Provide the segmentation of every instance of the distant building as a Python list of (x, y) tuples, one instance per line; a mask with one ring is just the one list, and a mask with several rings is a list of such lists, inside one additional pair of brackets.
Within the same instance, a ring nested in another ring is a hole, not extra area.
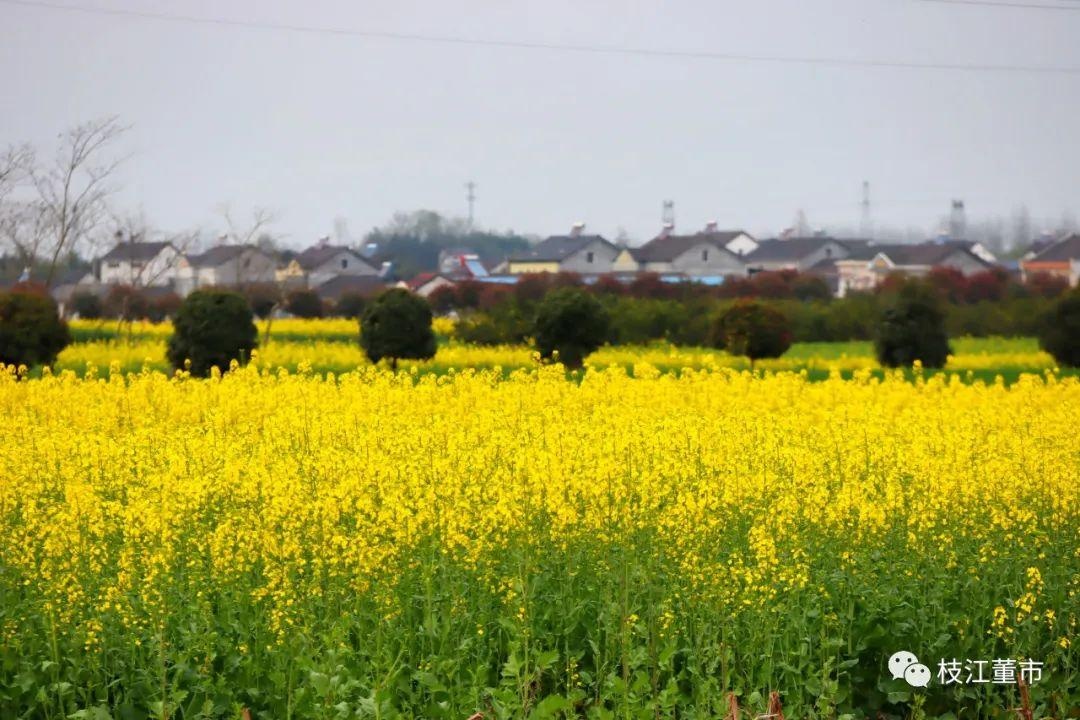
[(542, 272), (606, 273), (612, 270), (613, 263), (619, 252), (619, 248), (601, 236), (584, 234), (584, 224), (576, 223), (569, 235), (549, 237), (526, 252), (517, 253), (509, 257), (507, 271), (511, 274)]
[(65, 317), (71, 313), (70, 304), (73, 297), (77, 294), (83, 293), (97, 295), (102, 294), (102, 288), (91, 270), (85, 268), (67, 270), (58, 277), (50, 291), (51, 296), (57, 304), (60, 315)]
[(188, 259), (169, 241), (156, 242), (120, 241), (100, 259), (99, 278), (102, 285), (129, 285), (135, 287), (175, 287), (181, 284), (181, 279), (189, 273)]
[(254, 245), (219, 245), (199, 254), (189, 257), (191, 289), (214, 286), (230, 287), (261, 283), (274, 283), (278, 261), (273, 256)]
[[(966, 276), (988, 270), (995, 265), (976, 254), (979, 244), (960, 241), (930, 242), (915, 244), (868, 244), (852, 246), (848, 256), (831, 262), (835, 279), (834, 289), (841, 298), (850, 292), (867, 291), (877, 286), (886, 275), (897, 273), (918, 277), (927, 275), (935, 266), (955, 269)], [(831, 271), (823, 263), (810, 270), (828, 277)]]
[(454, 250), (440, 252), (438, 273), (456, 279), (478, 279), (486, 277), (491, 273), (475, 252), (464, 250)]
[(357, 252), (347, 247), (331, 245), (325, 240), (306, 249), (295, 256), (285, 267), (278, 270), (277, 279), (285, 285), (300, 285), (313, 289), (338, 276), (379, 276), (379, 269)]
[(1076, 287), (1080, 282), (1080, 234), (1072, 234), (1061, 239), (1040, 250), (1029, 259), (1022, 259), (1020, 265), (1022, 278), (1025, 283), (1032, 277), (1038, 275), (1044, 275), (1066, 280), (1071, 286)]
[(420, 296), (425, 298), (429, 296), (438, 289), (444, 287), (455, 287), (459, 280), (440, 273), (427, 272), (419, 274), (410, 280), (405, 282), (399, 283), (399, 287), (403, 287)]
[(679, 274), (691, 278), (714, 278), (721, 279), (732, 276), (745, 276), (746, 266), (739, 254), (730, 248), (735, 247), (740, 250), (757, 246), (757, 242), (741, 231), (719, 232), (712, 225), (704, 231), (693, 235), (675, 235), (667, 228), (658, 236), (638, 248), (622, 248), (613, 265), (614, 272), (651, 272), (661, 274)]
[(794, 270), (800, 272), (806, 272), (823, 262), (840, 260), (850, 256), (853, 249), (865, 245), (867, 241), (853, 240), (839, 240), (827, 236), (795, 237), (783, 239), (771, 239), (760, 241), (757, 248), (743, 256), (749, 274), (762, 271)]

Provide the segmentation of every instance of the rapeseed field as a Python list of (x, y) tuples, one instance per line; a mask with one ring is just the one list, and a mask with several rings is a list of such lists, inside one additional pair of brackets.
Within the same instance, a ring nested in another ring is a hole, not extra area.
[[(729, 712), (731, 695), (750, 716), (765, 713), (768, 694), (778, 692), (787, 718), (1007, 717), (1020, 702), (1017, 684), (944, 682), (937, 661), (1038, 661), (1041, 673), (1029, 686), (1036, 717), (1063, 717), (1080, 707), (1076, 641), (1080, 608), (1080, 380), (1047, 371), (1004, 383), (853, 368), (854, 377), (811, 382), (806, 373), (691, 366), (669, 374), (639, 356), (631, 369), (597, 363), (571, 383), (559, 366), (430, 373), (353, 365), (346, 373), (315, 373), (301, 360), (294, 372), (263, 361), (203, 381), (159, 372), (50, 371), (35, 379), (0, 373), (5, 432), (0, 460), (0, 717), (85, 718), (334, 718), (719, 718)], [(891, 677), (886, 661), (900, 650), (914, 652), (936, 675), (927, 689)]]

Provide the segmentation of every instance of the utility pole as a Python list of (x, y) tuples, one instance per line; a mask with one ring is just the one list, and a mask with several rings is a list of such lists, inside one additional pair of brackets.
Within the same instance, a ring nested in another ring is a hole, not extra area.
[(860, 221), (860, 233), (864, 239), (872, 239), (872, 225), (871, 214), (870, 191), (870, 182), (864, 180), (862, 187), (861, 216)]
[(468, 207), (468, 224), (471, 231), (474, 219), (474, 205), (476, 197), (475, 195), (476, 183), (470, 180), (465, 185), (467, 192), (466, 196)]

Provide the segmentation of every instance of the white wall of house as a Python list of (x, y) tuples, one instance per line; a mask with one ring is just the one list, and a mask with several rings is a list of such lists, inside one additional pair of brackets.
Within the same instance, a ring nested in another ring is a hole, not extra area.
[(591, 241), (579, 250), (564, 258), (559, 264), (559, 270), (566, 272), (572, 272), (589, 274), (594, 273), (607, 273), (612, 271), (614, 261), (619, 253), (619, 248), (597, 239)]
[(725, 245), (727, 249), (736, 255), (744, 255), (748, 254), (757, 248), (758, 244), (753, 238), (746, 234), (742, 233), (731, 240)]
[(99, 270), (101, 283), (107, 285), (132, 285), (138, 287), (165, 287), (176, 284), (177, 280), (189, 272), (186, 258), (173, 247), (167, 245), (153, 257), (146, 261), (112, 260), (103, 260)]
[(958, 251), (951, 254), (940, 263), (941, 265), (955, 269), (966, 275), (973, 274), (987, 270), (987, 266), (969, 252)]
[(745, 265), (733, 254), (710, 243), (702, 242), (691, 247), (669, 262), (648, 262), (643, 269), (652, 272), (677, 272), (692, 276), (745, 275)]
[(199, 287), (216, 286), (232, 286), (256, 283), (274, 283), (277, 269), (275, 258), (256, 249), (246, 249), (238, 256), (219, 265), (198, 268), (197, 283)]
[(344, 275), (353, 276), (378, 275), (378, 270), (373, 267), (355, 252), (343, 249), (317, 267), (310, 269), (307, 274), (308, 282), (308, 287), (314, 288), (335, 277)]

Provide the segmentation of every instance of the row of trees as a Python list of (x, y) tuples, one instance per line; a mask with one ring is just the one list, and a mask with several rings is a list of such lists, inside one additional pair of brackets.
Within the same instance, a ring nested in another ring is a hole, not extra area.
[[(189, 295), (177, 309), (166, 355), (173, 366), (203, 377), (213, 368), (226, 369), (232, 360), (245, 361), (257, 345), (258, 338), (251, 303), (240, 294), (224, 290), (200, 290)], [(878, 360), (887, 367), (909, 367), (917, 360), (927, 367), (943, 367), (950, 352), (941, 297), (929, 282), (910, 279), (899, 287), (880, 317), (874, 339)], [(544, 359), (557, 359), (573, 369), (581, 366), (585, 358), (604, 343), (611, 326), (610, 312), (596, 296), (576, 287), (561, 287), (550, 290), (537, 304), (527, 323), (531, 337)], [(390, 289), (365, 306), (360, 316), (360, 343), (372, 363), (388, 359), (392, 368), (403, 358), (427, 359), (435, 355), (436, 342), (432, 327), (432, 309), (425, 300), (401, 289)], [(59, 317), (54, 302), (46, 295), (24, 289), (0, 295), (0, 363), (26, 365), (51, 363), (71, 339), (66, 325)], [(707, 344), (755, 360), (783, 355), (794, 339), (790, 319), (777, 309), (756, 301), (742, 299), (707, 320)], [(1040, 335), (1041, 345), (1063, 366), (1080, 366), (1080, 289), (1058, 300)], [(477, 324), (466, 322), (464, 332), (475, 332)]]
[[(125, 321), (146, 320), (157, 322), (173, 318), (184, 300), (173, 292), (151, 292), (125, 285), (109, 287), (104, 296), (93, 293), (79, 292), (72, 295), (71, 310), (78, 318), (87, 320), (108, 319)], [(346, 293), (334, 301), (325, 300), (314, 291), (301, 289), (283, 293), (275, 286), (252, 285), (236, 291), (244, 298), (255, 317), (266, 319), (277, 309), (281, 309), (293, 316), (306, 319), (329, 317), (358, 318), (368, 298), (358, 293)]]

